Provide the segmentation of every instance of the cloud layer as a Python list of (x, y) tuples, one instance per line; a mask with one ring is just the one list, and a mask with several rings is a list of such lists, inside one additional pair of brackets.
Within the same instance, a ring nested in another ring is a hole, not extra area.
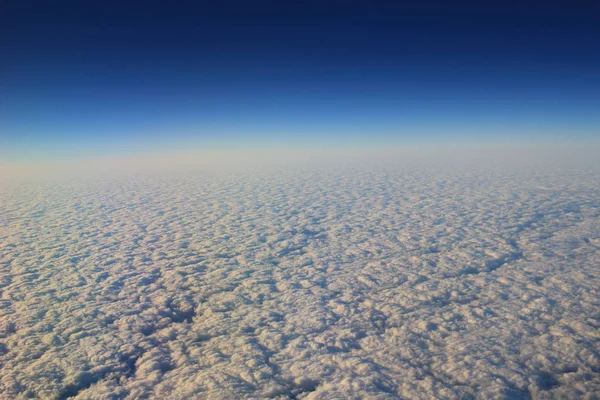
[(600, 175), (597, 170), (469, 168), (353, 168), (349, 167), (213, 174), (147, 175), (13, 185), (0, 195), (0, 398), (108, 399), (157, 397), (166, 399), (203, 398), (355, 399), (504, 398), (591, 397), (600, 391)]

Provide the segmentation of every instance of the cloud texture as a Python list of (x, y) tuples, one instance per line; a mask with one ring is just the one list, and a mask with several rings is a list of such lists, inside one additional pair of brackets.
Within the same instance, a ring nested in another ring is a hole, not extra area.
[(597, 170), (469, 168), (354, 168), (350, 167), (213, 174), (145, 175), (14, 185), (0, 193), (0, 398), (109, 399), (164, 398), (392, 399), (469, 398), (523, 399), (552, 397), (593, 398), (600, 388), (600, 175)]

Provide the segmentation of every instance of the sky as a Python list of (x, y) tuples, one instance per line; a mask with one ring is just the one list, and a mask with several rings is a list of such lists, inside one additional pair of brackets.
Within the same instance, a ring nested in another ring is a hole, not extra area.
[(600, 136), (600, 5), (594, 2), (438, 1), (410, 2), (370, 1), (232, 2), (137, 2), (63, 1), (5, 1), (0, 4), (0, 160), (12, 162), (138, 152), (223, 147), (354, 145), (368, 143), (445, 142), (595, 140)]

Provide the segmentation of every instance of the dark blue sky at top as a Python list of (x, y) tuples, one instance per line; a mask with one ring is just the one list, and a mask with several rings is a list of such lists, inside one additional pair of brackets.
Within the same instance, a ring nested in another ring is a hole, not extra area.
[(446, 1), (402, 2), (380, 1), (216, 2), (109, 2), (81, 1), (7, 1), (0, 5), (0, 156), (12, 158), (91, 151), (118, 151), (135, 147), (160, 147), (225, 143), (237, 145), (385, 140), (454, 140), (467, 135), (471, 140), (532, 135), (537, 140), (555, 136), (596, 137), (600, 129), (600, 6), (593, 2), (512, 2)]

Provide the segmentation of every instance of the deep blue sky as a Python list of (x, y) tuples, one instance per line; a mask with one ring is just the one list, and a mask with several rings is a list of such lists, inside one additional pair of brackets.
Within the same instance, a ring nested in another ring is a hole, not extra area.
[(442, 2), (342, 1), (212, 2), (16, 1), (0, 2), (0, 157), (11, 160), (120, 152), (142, 149), (189, 147), (297, 144), (376, 142), (530, 139), (545, 140), (558, 137), (592, 138), (600, 136), (600, 5), (596, 2), (448, 1)]

